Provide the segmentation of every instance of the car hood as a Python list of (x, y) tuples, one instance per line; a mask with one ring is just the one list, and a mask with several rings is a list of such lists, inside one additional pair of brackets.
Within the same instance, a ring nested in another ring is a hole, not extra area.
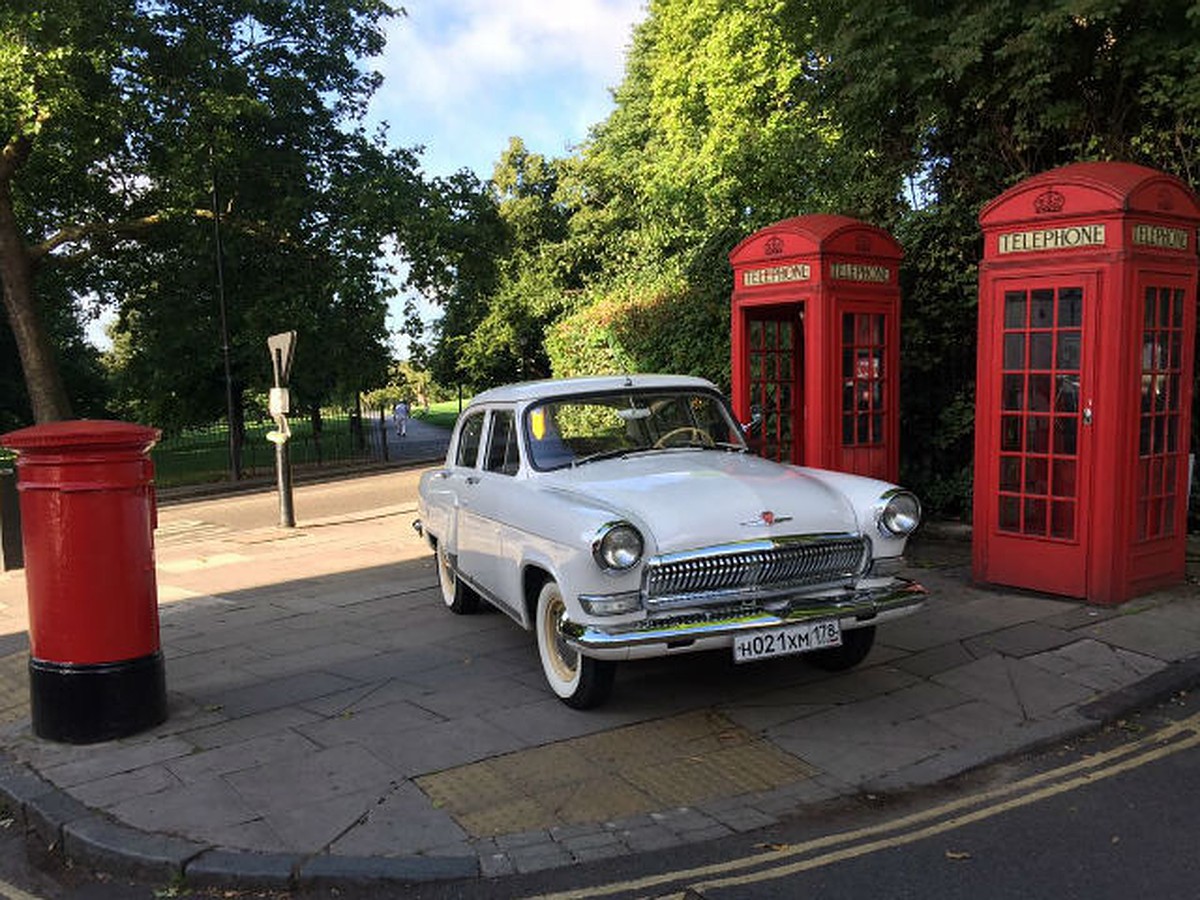
[(571, 469), (558, 470), (543, 476), (544, 488), (573, 496), (578, 502), (602, 506), (648, 530), (648, 552), (665, 553), (750, 540), (813, 533), (854, 532), (861, 530), (850, 504), (842, 494), (800, 468), (783, 466), (749, 454), (704, 450), (674, 450), (590, 463)]

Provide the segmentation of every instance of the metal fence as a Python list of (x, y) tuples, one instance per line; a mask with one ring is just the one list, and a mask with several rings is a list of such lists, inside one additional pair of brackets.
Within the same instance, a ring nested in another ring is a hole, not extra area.
[[(351, 413), (323, 413), (320, 431), (314, 431), (310, 418), (288, 418), (292, 433), (288, 443), (291, 463), (295, 467), (318, 467), (370, 461), (381, 458), (380, 440), (376, 432), (378, 425), (369, 419), (359, 420)], [(227, 426), (222, 423), (164, 436), (151, 451), (158, 486), (171, 486), (228, 480), (232, 470)], [(247, 421), (241, 452), (241, 470), (243, 477), (265, 476), (274, 473), (276, 447), (265, 436), (276, 427), (272, 420)]]

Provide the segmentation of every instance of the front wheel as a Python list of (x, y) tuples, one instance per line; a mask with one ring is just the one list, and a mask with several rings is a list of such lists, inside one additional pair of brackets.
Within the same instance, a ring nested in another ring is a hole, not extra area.
[(587, 709), (601, 705), (610, 695), (615, 673), (615, 665), (612, 661), (598, 660), (582, 655), (566, 641), (561, 629), (567, 611), (560, 589), (554, 581), (548, 581), (542, 588), (538, 596), (535, 626), (539, 654), (546, 680), (559, 699), (572, 708)]
[(479, 596), (458, 578), (440, 542), (435, 549), (440, 591), (446, 607), (456, 614), (467, 614), (476, 611), (479, 605)]
[(868, 626), (842, 632), (843, 643), (839, 646), (815, 651), (804, 654), (806, 660), (816, 668), (832, 672), (848, 670), (862, 662), (872, 649), (875, 638), (875, 626)]

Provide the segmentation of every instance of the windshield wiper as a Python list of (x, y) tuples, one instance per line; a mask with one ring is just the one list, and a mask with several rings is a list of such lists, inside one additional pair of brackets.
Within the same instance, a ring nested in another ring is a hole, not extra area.
[(673, 444), (665, 447), (642, 446), (615, 448), (595, 452), (574, 460), (569, 465), (573, 467), (596, 461), (647, 453), (655, 453), (676, 450), (714, 449), (726, 452), (735, 452), (744, 453), (748, 451), (744, 445), (728, 442), (687, 441)]
[(635, 452), (643, 448), (636, 448), (624, 447), (599, 451), (592, 453), (580, 458), (576, 459), (571, 462), (571, 467), (573, 467), (600, 460), (620, 457), (632, 452)]

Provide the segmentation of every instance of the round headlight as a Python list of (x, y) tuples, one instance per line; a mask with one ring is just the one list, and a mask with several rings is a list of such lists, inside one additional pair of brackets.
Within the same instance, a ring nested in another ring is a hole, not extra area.
[(916, 496), (910, 493), (901, 491), (894, 494), (889, 498), (880, 515), (879, 522), (881, 530), (886, 534), (898, 536), (906, 536), (911, 534), (919, 525), (921, 518), (921, 508), (920, 503)]
[(593, 545), (593, 554), (596, 561), (602, 568), (614, 570), (626, 570), (636, 565), (641, 559), (644, 547), (642, 536), (634, 526), (626, 522), (618, 522), (604, 526)]

